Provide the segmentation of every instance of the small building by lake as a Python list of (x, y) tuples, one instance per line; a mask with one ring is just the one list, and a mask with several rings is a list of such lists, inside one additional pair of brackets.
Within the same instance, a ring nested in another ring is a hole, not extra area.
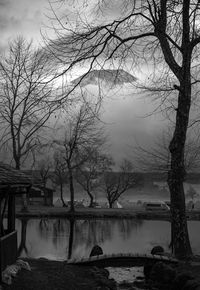
[[(1, 273), (5, 269), (7, 265), (14, 263), (17, 257), (17, 232), (15, 229), (15, 198), (18, 196), (27, 195), (30, 189), (32, 184), (31, 179), (19, 170), (17, 170), (8, 165), (4, 164), (0, 162), (0, 267)], [(0, 277), (1, 280), (1, 274)]]
[[(27, 203), (28, 205), (41, 206), (53, 206), (53, 196), (55, 191), (51, 185), (51, 182), (49, 185), (48, 179), (45, 185), (44, 182), (43, 182), (38, 171), (34, 171), (28, 170), (26, 171), (22, 171), (31, 179), (32, 185), (32, 186), (27, 196)], [(16, 199), (16, 203), (17, 205), (21, 205), (22, 203), (22, 197), (20, 196), (19, 195)]]
[(41, 186), (36, 186), (32, 185), (34, 186), (30, 189), (28, 196), (28, 204), (33, 205), (40, 205), (53, 206), (53, 194), (54, 190), (53, 189)]

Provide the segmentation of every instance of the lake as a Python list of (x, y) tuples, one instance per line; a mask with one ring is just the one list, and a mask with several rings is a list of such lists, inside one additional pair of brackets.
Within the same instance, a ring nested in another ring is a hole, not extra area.
[[(170, 242), (170, 223), (166, 221), (157, 221), (129, 219), (101, 219), (79, 220), (71, 222), (67, 219), (46, 219), (16, 219), (16, 228), (18, 231), (18, 244), (19, 254), (23, 257), (30, 257), (35, 258), (44, 257), (49, 259), (64, 260), (70, 257), (78, 258), (83, 257), (88, 257), (93, 246), (97, 244), (102, 247), (104, 254), (121, 253), (150, 253), (151, 249), (156, 245), (162, 245), (169, 252), (168, 246)], [(200, 221), (190, 221), (188, 224), (191, 242), (194, 253), (200, 254), (200, 237), (199, 233), (200, 227)]]

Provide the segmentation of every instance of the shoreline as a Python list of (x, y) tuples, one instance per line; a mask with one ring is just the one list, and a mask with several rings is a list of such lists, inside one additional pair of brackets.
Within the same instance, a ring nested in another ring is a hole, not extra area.
[[(170, 212), (155, 211), (155, 212), (151, 211), (147, 211), (138, 209), (124, 209), (91, 208), (76, 208), (74, 213), (71, 213), (68, 208), (63, 207), (63, 208), (50, 207), (46, 206), (38, 206), (40, 207), (33, 206), (29, 206), (27, 211), (21, 211), (21, 208), (19, 207), (16, 208), (16, 218), (44, 218), (42, 217), (49, 218), (74, 218), (81, 219), (104, 218), (127, 219), (136, 219), (155, 220), (159, 220), (170, 221)], [(189, 211), (185, 214), (187, 214), (187, 220), (200, 221), (200, 211)]]
[(4, 284), (2, 289), (9, 290), (41, 290), (45, 289), (50, 290), (63, 290), (67, 289), (80, 290), (87, 290), (104, 289), (117, 290), (116, 282), (108, 277), (109, 275), (107, 271), (103, 269), (95, 267), (90, 267), (71, 265), (67, 265), (65, 261), (54, 261), (43, 258), (38, 259), (28, 258), (22, 258), (23, 261), (28, 262), (31, 270), (28, 271), (22, 268), (17, 275), (12, 279), (12, 285)]
[[(44, 288), (48, 290), (63, 290), (67, 289), (80, 290), (93, 290), (100, 289), (98, 290), (106, 289), (110, 290), (141, 289), (149, 289), (149, 284), (155, 283), (154, 286), (159, 280), (161, 288), (155, 288), (158, 289), (171, 289), (171, 282), (180, 281), (174, 278), (182, 277), (182, 279), (186, 278), (185, 285), (188, 281), (188, 286), (196, 286), (190, 289), (196, 289), (200, 284), (200, 261), (199, 256), (189, 261), (182, 261), (173, 267), (166, 267), (165, 270), (169, 272), (163, 272), (163, 277), (162, 279), (147, 281), (147, 285), (145, 282), (143, 272), (138, 276), (143, 279), (136, 279), (136, 276), (131, 277), (131, 281), (125, 279), (125, 280), (118, 281), (118, 277), (112, 275), (110, 269), (90, 266), (85, 266), (69, 265), (64, 261), (55, 261), (42, 258), (37, 259), (31, 258), (22, 258), (23, 261), (28, 262), (31, 269), (28, 271), (22, 268), (17, 275), (12, 278), (12, 285), (4, 284), (2, 289), (7, 290), (43, 290)], [(170, 274), (172, 270), (175, 275), (171, 281)], [(118, 274), (122, 275), (121, 271), (121, 267), (118, 268)], [(136, 268), (134, 267), (129, 267), (129, 269)], [(131, 272), (129, 274), (130, 277)]]

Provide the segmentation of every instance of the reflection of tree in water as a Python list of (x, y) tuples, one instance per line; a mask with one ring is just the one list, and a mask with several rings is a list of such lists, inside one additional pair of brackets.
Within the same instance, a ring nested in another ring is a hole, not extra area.
[(62, 241), (63, 244), (63, 239), (67, 240), (66, 241), (67, 249), (67, 254), (68, 260), (71, 256), (73, 247), (74, 227), (74, 223), (75, 223), (74, 219), (48, 219), (44, 218), (46, 219), (41, 219), (39, 223), (39, 233), (41, 238), (48, 240), (51, 238), (55, 248), (59, 248), (59, 241)]
[(75, 238), (74, 242), (77, 246), (84, 243), (89, 250), (93, 245), (98, 244), (102, 244), (112, 239), (115, 233), (116, 228), (117, 232), (121, 235), (124, 240), (130, 238), (131, 235), (133, 231), (137, 231), (137, 229), (141, 227), (143, 222), (142, 220), (126, 219), (100, 219), (98, 220), (93, 219), (89, 220), (81, 221), (76, 221), (75, 228)]
[(138, 228), (140, 228), (142, 226), (143, 222), (143, 220), (139, 219), (120, 219), (118, 222), (118, 229), (121, 236), (124, 240), (130, 238), (133, 231), (137, 232)]
[(38, 229), (40, 237), (43, 239), (50, 240), (48, 239), (52, 238), (52, 241), (55, 247), (57, 247), (58, 241), (59, 240), (65, 238), (66, 234), (67, 236), (69, 232), (69, 224), (67, 219), (54, 219), (42, 218), (39, 223), (39, 227)]
[(41, 219), (39, 225), (39, 229), (40, 235), (42, 238), (49, 239), (50, 235), (52, 237), (52, 241), (56, 249), (58, 245), (58, 241), (61, 239), (63, 243), (63, 238), (64, 240), (65, 238), (68, 251), (67, 249), (67, 256), (69, 260), (71, 256), (73, 248), (74, 230), (75, 219), (57, 219), (55, 220)]
[(72, 252), (75, 252), (80, 246), (84, 246), (86, 251), (90, 251), (92, 247), (96, 244), (101, 245), (107, 241), (112, 240), (116, 231), (121, 235), (124, 240), (129, 238), (132, 232), (142, 225), (143, 221), (142, 220), (120, 219), (91, 219), (87, 220), (69, 219), (40, 219), (39, 226), (39, 230), (40, 236), (44, 239), (49, 239), (51, 236), (53, 244), (57, 248), (59, 245), (59, 240), (63, 242), (65, 238), (66, 242), (67, 255), (68, 259), (72, 256)]
[(41, 218), (39, 224), (39, 226), (38, 231), (41, 238), (48, 240), (49, 238), (49, 234), (51, 233), (52, 229), (52, 220), (51, 220), (47, 218)]
[(103, 244), (106, 240), (110, 240), (112, 238), (116, 220), (107, 220), (103, 219), (99, 220), (93, 219), (88, 220), (60, 219), (55, 220), (43, 218), (39, 223), (39, 233), (41, 238), (47, 240), (52, 236), (52, 241), (55, 247), (58, 247), (58, 243), (59, 239), (66, 239), (67, 255), (69, 257), (71, 257), (72, 251), (77, 248), (81, 245), (84, 245), (86, 249), (90, 250), (95, 244)]
[(76, 221), (75, 228), (75, 238), (74, 242), (77, 245), (84, 243), (85, 244), (87, 248), (91, 248), (93, 245), (97, 244), (101, 244), (108, 240), (112, 238), (116, 220), (109, 220), (103, 219), (99, 220), (93, 219), (89, 219), (91, 220), (85, 220), (84, 222), (80, 221)]
[(18, 248), (18, 255), (19, 257), (22, 253), (23, 251), (23, 249), (26, 254), (27, 256), (28, 254), (28, 250), (26, 244), (26, 237), (27, 229), (28, 219), (26, 218), (22, 218), (21, 220), (20, 218), (21, 224), (21, 237), (20, 244)]
[(67, 256), (69, 260), (71, 258), (73, 249), (74, 235), (74, 231), (75, 219), (73, 218), (71, 219), (69, 219), (70, 228), (69, 235), (68, 250), (68, 256)]
[(66, 231), (66, 225), (65, 220), (61, 219), (56, 219), (53, 223), (53, 243), (55, 246), (56, 248), (58, 241), (58, 239), (64, 236), (64, 235)]

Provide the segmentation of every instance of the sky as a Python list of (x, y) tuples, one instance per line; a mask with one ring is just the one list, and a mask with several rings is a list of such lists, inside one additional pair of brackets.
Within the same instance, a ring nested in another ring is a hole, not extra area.
[(41, 41), (40, 29), (43, 29), (47, 19), (48, 18), (44, 15), (48, 13), (48, 2), (45, 0), (33, 0), (35, 1), (27, 0), (0, 0), (0, 26), (1, 34), (0, 43), (0, 47), (3, 48), (7, 47), (8, 41), (9, 41), (19, 35), (23, 35), (27, 39), (34, 39), (35, 43), (39, 44)]
[[(160, 116), (152, 116), (148, 118), (144, 118), (145, 114), (151, 112), (153, 108), (150, 102), (143, 98), (134, 94), (134, 88), (125, 89), (109, 96), (112, 96), (104, 101), (104, 121), (107, 122), (107, 126), (110, 133), (111, 139), (112, 152), (117, 161), (126, 156), (135, 139), (145, 145), (152, 144), (153, 140), (161, 131), (163, 127), (163, 118)], [(0, 51), (6, 50), (9, 41), (14, 38), (20, 35), (24, 36), (28, 40), (32, 39), (35, 46), (39, 46), (43, 45), (43, 40), (41, 34), (50, 36), (53, 36), (53, 30), (49, 28), (53, 22), (51, 21), (52, 13), (48, 0), (0, 0), (0, 29), (1, 33), (0, 44)], [(53, 3), (61, 17), (65, 15), (65, 20), (69, 25), (73, 25), (75, 23), (77, 15), (75, 11), (77, 7), (77, 1), (65, 0), (63, 5), (56, 3)], [(119, 11), (119, 7), (116, 5), (115, 9), (108, 13), (107, 17), (113, 18)], [(89, 6), (85, 5), (86, 1), (82, 1), (81, 7), (87, 16)], [(136, 77), (140, 77), (144, 72), (135, 73)], [(92, 86), (92, 90), (94, 91), (97, 89)], [(68, 16), (66, 19), (66, 13)]]
[[(15, 37), (19, 35), (23, 35), (27, 39), (32, 39), (35, 45), (41, 45), (42, 41), (41, 32), (44, 34), (53, 35), (52, 24), (53, 22), (56, 26), (56, 23), (53, 19), (53, 13), (51, 7), (55, 10), (58, 16), (65, 17), (64, 23), (69, 22), (69, 25), (72, 25), (77, 19), (77, 8), (85, 13), (86, 13), (88, 19), (88, 5), (84, 4), (87, 1), (59, 0), (18, 0), (0, 0), (0, 31), (1, 29), (0, 48), (2, 49), (7, 47), (8, 41)], [(79, 1), (81, 4), (77, 5)], [(88, 2), (92, 2), (91, 0)]]

